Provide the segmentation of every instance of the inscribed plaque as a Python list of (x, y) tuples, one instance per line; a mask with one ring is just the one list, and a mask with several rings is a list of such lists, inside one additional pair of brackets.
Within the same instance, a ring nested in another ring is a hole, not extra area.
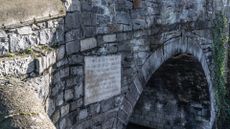
[(113, 55), (109, 56), (105, 56), (95, 57), (96, 56), (90, 57), (85, 57), (85, 95), (84, 97), (85, 105), (103, 100), (112, 97), (121, 93), (121, 56), (119, 55)]

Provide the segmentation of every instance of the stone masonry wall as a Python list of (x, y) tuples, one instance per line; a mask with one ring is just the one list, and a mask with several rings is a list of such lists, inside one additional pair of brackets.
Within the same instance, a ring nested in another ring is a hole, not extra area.
[[(10, 76), (18, 77), (18, 79), (31, 83), (31, 87), (35, 89), (40, 97), (43, 101), (48, 114), (58, 129), (73, 129), (77, 128), (84, 129), (88, 128), (109, 129), (120, 129), (125, 127), (141, 92), (137, 92), (133, 81), (139, 76), (140, 71), (154, 52), (162, 49), (164, 45), (180, 43), (187, 44), (196, 44), (201, 48), (208, 63), (208, 69), (212, 69), (211, 58), (212, 53), (210, 49), (212, 40), (210, 31), (211, 23), (216, 7), (220, 7), (223, 5), (215, 6), (216, 1), (212, 2), (209, 0), (197, 0), (193, 1), (183, 0), (110, 0), (64, 0), (63, 3), (66, 6), (67, 14), (64, 18), (54, 19), (32, 24), (18, 28), (0, 30), (0, 52), (1, 58), (0, 73), (1, 77)], [(84, 95), (84, 57), (89, 56), (116, 55), (120, 54), (122, 58), (121, 94), (108, 99), (85, 106), (83, 101)], [(156, 62), (164, 57), (159, 56), (155, 62)]]
[[(82, 1), (74, 0), (65, 2), (69, 9), (65, 18), (65, 24), (66, 58), (62, 62), (63, 68), (68, 65), (65, 69), (55, 73), (54, 77), (56, 85), (53, 85), (53, 89), (51, 95), (51, 99), (56, 105), (51, 116), (57, 127), (62, 129), (67, 128), (99, 128), (106, 129), (113, 128), (118, 129), (125, 125), (125, 121), (129, 116), (133, 108), (133, 104), (137, 95), (132, 88), (133, 81), (139, 70), (153, 51), (165, 44), (175, 41), (182, 41), (179, 39), (189, 39), (188, 43), (199, 43), (207, 56), (208, 63), (211, 58), (210, 46), (211, 42), (211, 38), (209, 30), (211, 26), (210, 20), (213, 14), (211, 1), (176, 1), (136, 0), (132, 1), (120, 0), (115, 1), (109, 0), (98, 0), (92, 1), (88, 0)], [(84, 72), (84, 56), (93, 56), (112, 55), (115, 54), (122, 54), (122, 94), (109, 99), (105, 100), (85, 106), (83, 101), (84, 95), (84, 76), (82, 76)], [(59, 87), (59, 92), (56, 91)], [(61, 76), (61, 78), (55, 78)], [(64, 87), (59, 85), (64, 85)], [(133, 98), (128, 98), (134, 96)]]

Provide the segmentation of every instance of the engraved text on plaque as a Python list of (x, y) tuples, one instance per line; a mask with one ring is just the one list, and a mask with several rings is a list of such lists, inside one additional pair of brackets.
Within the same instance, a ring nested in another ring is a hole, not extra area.
[(85, 105), (107, 99), (116, 95), (120, 94), (121, 90), (121, 56), (119, 55), (114, 55), (110, 56), (90, 57), (85, 57), (85, 98), (84, 96)]

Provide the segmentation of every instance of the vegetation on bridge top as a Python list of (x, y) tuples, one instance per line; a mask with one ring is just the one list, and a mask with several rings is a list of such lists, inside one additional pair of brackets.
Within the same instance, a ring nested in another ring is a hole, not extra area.
[(226, 63), (227, 45), (229, 36), (227, 34), (225, 30), (226, 30), (227, 24), (228, 23), (227, 19), (222, 13), (218, 13), (213, 21), (213, 27), (212, 31), (213, 37), (213, 49), (214, 69), (214, 82), (216, 93), (216, 99), (218, 108), (217, 113), (217, 118), (218, 116), (217, 123), (216, 122), (217, 126), (218, 129), (229, 128), (230, 114), (230, 106), (229, 93), (229, 89), (226, 85), (225, 76), (226, 66), (225, 68)]

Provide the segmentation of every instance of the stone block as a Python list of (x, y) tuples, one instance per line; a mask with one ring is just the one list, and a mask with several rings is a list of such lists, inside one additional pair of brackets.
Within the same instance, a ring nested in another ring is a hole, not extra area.
[(68, 30), (75, 29), (80, 27), (80, 13), (79, 12), (76, 12), (72, 13), (67, 13), (66, 17), (65, 18), (66, 23), (65, 21), (65, 26), (66, 28), (64, 29)]
[(109, 30), (109, 27), (105, 26), (100, 26), (96, 28), (96, 33), (99, 34), (104, 34), (108, 32), (109, 32), (110, 28)]
[(97, 46), (97, 42), (95, 38), (88, 38), (80, 41), (81, 51), (83, 51), (91, 49), (96, 47)]
[(81, 1), (81, 11), (90, 12), (92, 11), (92, 4), (88, 1)]
[(58, 110), (56, 110), (53, 114), (51, 118), (53, 123), (57, 123), (60, 118), (60, 111)]
[(0, 76), (14, 76), (18, 77), (20, 76), (29, 74), (35, 71), (35, 66), (34, 61), (32, 57), (33, 56), (23, 56), (25, 57), (17, 56), (19, 57), (9, 58), (4, 58), (0, 60), (0, 64), (4, 64), (5, 65), (0, 65)]
[(73, 86), (77, 85), (77, 77), (73, 77), (66, 79), (66, 87), (68, 88), (75, 87)]
[(81, 9), (81, 7), (80, 0), (66, 0), (65, 5), (66, 7), (68, 12), (80, 11)]
[(138, 77), (137, 76), (134, 80), (134, 84), (139, 94), (141, 94), (143, 90), (143, 86)]
[(109, 23), (111, 19), (110, 20), (110, 16), (104, 15), (97, 15), (96, 19), (97, 17), (96, 22), (96, 24), (100, 25), (104, 24), (108, 24)]
[[(53, 44), (57, 45), (64, 44), (65, 40), (64, 38), (65, 36), (65, 30), (63, 29), (65, 29), (63, 24), (61, 22), (58, 27), (57, 27), (55, 32), (53, 32), (53, 39), (52, 37), (51, 42), (52, 46)], [(53, 26), (52, 28), (54, 28)]]
[(18, 52), (24, 50), (29, 47), (31, 46), (30, 43), (29, 44), (27, 40), (26, 42), (26, 37), (15, 34), (10, 34), (12, 35), (9, 35), (10, 48), (10, 52)]
[(115, 118), (113, 118), (108, 120), (107, 120), (103, 123), (102, 128), (103, 129), (112, 129), (113, 123), (114, 125)]
[(65, 90), (65, 96), (64, 94), (65, 101), (68, 101), (74, 98), (74, 92), (73, 94), (74, 91), (70, 89), (69, 90)]
[[(84, 59), (82, 55), (73, 55), (69, 56), (68, 60), (69, 58), (69, 64), (73, 64), (74, 65), (79, 64), (83, 64), (84, 63)], [(71, 70), (71, 74), (74, 73), (76, 72)]]
[(52, 99), (48, 99), (47, 104), (47, 112), (50, 117), (54, 112), (55, 110), (55, 104), (53, 100)]
[(66, 129), (67, 125), (66, 118), (65, 118), (61, 120), (59, 124), (59, 128), (62, 129)]
[(132, 21), (133, 23), (132, 22), (133, 28), (134, 30), (144, 28), (148, 25), (147, 24), (145, 20), (146, 19), (136, 19)]
[(95, 35), (96, 33), (96, 27), (94, 26), (84, 26), (82, 27), (84, 34), (83, 32), (84, 35), (83, 36), (87, 37), (91, 37)]
[(76, 100), (70, 104), (70, 111), (78, 110), (76, 109), (80, 107), (83, 105), (83, 99), (80, 99)]
[(105, 14), (105, 8), (104, 7), (99, 5), (100, 6), (94, 5), (92, 9), (93, 9), (96, 14)]
[[(80, 79), (78, 80), (81, 81), (80, 78), (83, 74), (84, 72), (82, 71), (84, 71), (82, 66), (76, 66), (78, 67), (73, 67), (69, 68), (71, 69), (71, 75), (79, 75), (76, 77)], [(78, 81), (77, 84), (79, 84)]]
[(80, 39), (82, 34), (80, 33), (80, 29), (72, 29), (74, 30), (70, 30), (65, 33), (65, 38), (66, 42), (70, 42), (75, 40), (79, 40)]
[(74, 87), (75, 91), (75, 98), (77, 99), (81, 97), (82, 95), (83, 97), (83, 84), (81, 83), (79, 84)]
[(89, 12), (82, 12), (81, 15), (80, 19), (81, 17), (81, 24), (84, 25), (91, 26), (92, 24), (91, 14), (92, 16), (93, 14)]
[(113, 108), (114, 108), (115, 104), (115, 100), (112, 98), (113, 99), (109, 99), (101, 102), (101, 111), (104, 112), (105, 112)]
[(65, 51), (65, 46), (63, 45), (59, 47), (56, 52), (57, 58), (57, 60), (60, 60), (64, 58), (66, 50)]
[(68, 63), (69, 63), (67, 58), (63, 58), (62, 60), (57, 61), (56, 65), (58, 69), (59, 67), (60, 69), (60, 67), (68, 65)]
[(66, 45), (66, 51), (67, 55), (69, 55), (79, 52), (80, 48), (79, 41), (75, 40), (75, 41), (68, 42)]
[(0, 38), (0, 56), (3, 55), (7, 54), (8, 51), (9, 53), (9, 43), (7, 42), (1, 42), (1, 36)]
[(0, 30), (0, 38), (8, 37), (7, 36), (7, 35), (5, 31), (4, 30)]
[(39, 31), (39, 44), (47, 44), (51, 43), (53, 39), (52, 40), (54, 33), (49, 29), (43, 29)]
[[(58, 81), (59, 82), (55, 82), (54, 87), (52, 89), (52, 93), (51, 94), (52, 96), (56, 96), (59, 92), (60, 91), (64, 89), (64, 84), (63, 83)], [(53, 79), (52, 81), (54, 81)]]
[(66, 105), (61, 107), (61, 117), (63, 117), (69, 113), (70, 105), (68, 104)]
[(103, 41), (106, 42), (115, 42), (116, 40), (116, 34), (113, 34), (109, 35), (104, 35), (103, 37)]
[(130, 33), (118, 33), (117, 36), (117, 40), (120, 41), (128, 40), (132, 38), (132, 34)]
[(22, 35), (31, 34), (33, 33), (32, 28), (30, 26), (26, 26), (24, 27), (19, 28), (18, 27), (17, 32)]
[(117, 24), (126, 24), (126, 25), (131, 23), (130, 17), (129, 13), (124, 12), (120, 12), (116, 14), (116, 16), (115, 20)]
[(79, 112), (79, 117), (78, 115), (79, 120), (81, 120), (87, 118), (88, 114), (88, 113), (87, 109), (84, 109)]
[(55, 63), (56, 63), (56, 52), (54, 51), (49, 52), (47, 55), (39, 57), (38, 56), (35, 60), (36, 70), (36, 72), (40, 74), (44, 72), (46, 70), (52, 65)]
[(61, 79), (62, 78), (68, 77), (70, 72), (68, 67), (66, 68), (64, 68), (59, 71), (61, 73), (59, 74)]
[(94, 115), (100, 112), (101, 106), (100, 104), (96, 103), (97, 104), (90, 105), (90, 110), (89, 111), (91, 115)]
[(64, 98), (63, 93), (63, 92), (62, 92), (58, 94), (56, 98), (56, 106), (61, 106), (64, 102), (63, 98), (64, 100), (63, 96)]
[(124, 11), (129, 12), (127, 11), (132, 10), (133, 6), (133, 1), (121, 0), (117, 0), (116, 9), (118, 11)]

